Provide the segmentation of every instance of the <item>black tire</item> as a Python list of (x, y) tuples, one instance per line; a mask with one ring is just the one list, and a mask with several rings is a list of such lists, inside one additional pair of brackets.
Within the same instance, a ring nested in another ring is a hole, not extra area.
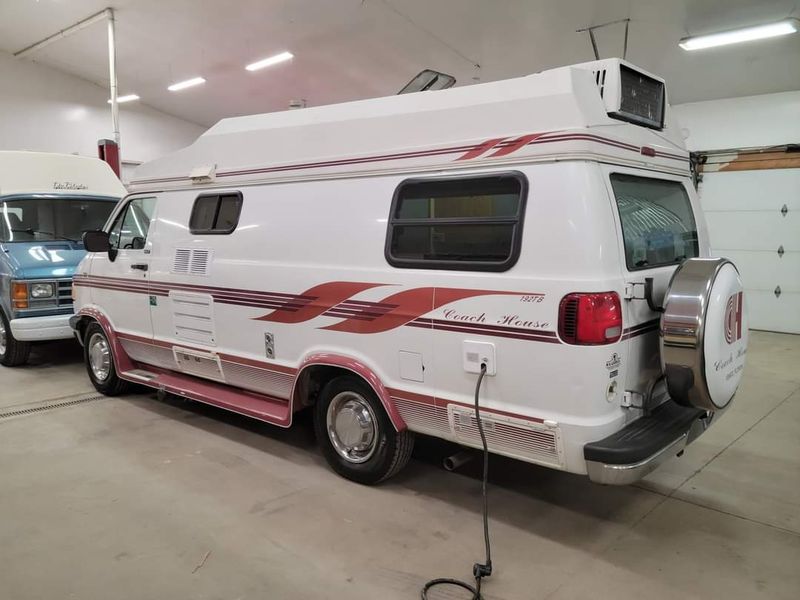
[(27, 363), (31, 349), (31, 344), (27, 342), (16, 340), (12, 334), (9, 322), (2, 310), (0, 310), (0, 323), (2, 326), (2, 331), (0, 331), (1, 336), (4, 331), (5, 345), (0, 340), (0, 364), (7, 367), (13, 367), (22, 365)]
[[(414, 445), (414, 434), (407, 430), (397, 432), (372, 388), (361, 379), (354, 376), (341, 376), (332, 380), (324, 386), (314, 409), (314, 423), (316, 435), (324, 457), (335, 472), (344, 477), (358, 483), (369, 485), (380, 483), (399, 472), (409, 461)], [(375, 425), (374, 446), (370, 443), (371, 450), (362, 462), (357, 463), (347, 459), (336, 449), (327, 425), (328, 411), (335, 399), (338, 404), (343, 397), (357, 397), (368, 404), (371, 421)]]
[[(101, 326), (96, 322), (92, 322), (86, 328), (84, 335), (84, 360), (88, 375), (93, 385), (97, 391), (107, 396), (116, 396), (127, 392), (130, 387), (130, 383), (117, 377), (114, 361), (112, 346)], [(105, 343), (108, 350), (109, 360), (107, 375), (100, 377), (96, 375), (91, 365), (90, 354), (93, 345), (101, 339)]]

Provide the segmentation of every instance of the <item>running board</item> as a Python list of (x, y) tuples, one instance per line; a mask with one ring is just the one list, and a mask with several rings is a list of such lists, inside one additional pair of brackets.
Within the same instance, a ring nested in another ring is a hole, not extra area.
[(289, 401), (232, 387), (184, 374), (151, 367), (127, 370), (118, 374), (122, 379), (157, 389), (182, 397), (214, 406), (283, 427), (288, 427), (291, 423), (291, 406)]

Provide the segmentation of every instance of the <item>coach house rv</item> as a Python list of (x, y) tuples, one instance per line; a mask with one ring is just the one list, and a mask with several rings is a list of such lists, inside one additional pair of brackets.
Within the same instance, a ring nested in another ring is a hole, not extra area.
[(108, 164), (97, 159), (72, 155), (36, 152), (0, 151), (0, 365), (16, 367), (27, 362), (32, 346), (37, 343), (56, 339), (70, 339), (74, 336), (68, 320), (73, 315), (72, 278), (75, 269), (85, 254), (81, 236), (85, 231), (102, 227), (117, 203), (127, 192)]
[(84, 346), (88, 374), (97, 390), (113, 396), (133, 382), (289, 428), (297, 411), (310, 407), (323, 453), (335, 472), (361, 483), (376, 483), (396, 473), (409, 459), (415, 435), (425, 434), (480, 448), (473, 395), (480, 377), (480, 414), (491, 452), (615, 484), (631, 483), (680, 452), (728, 409), (742, 375), (748, 336), (746, 309), (737, 268), (726, 259), (710, 257), (707, 230), (690, 177), (688, 155), (667, 104), (664, 81), (621, 60), (613, 59), (550, 70), (519, 79), (286, 112), (222, 120), (186, 149), (143, 165), (104, 230), (85, 234), (88, 255), (75, 274), (76, 314), (70, 322)]

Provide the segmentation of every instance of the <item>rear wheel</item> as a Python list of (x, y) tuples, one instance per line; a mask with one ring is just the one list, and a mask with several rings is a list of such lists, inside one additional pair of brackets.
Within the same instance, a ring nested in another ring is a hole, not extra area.
[(12, 333), (9, 322), (2, 310), (0, 310), (0, 362), (3, 366), (12, 367), (24, 364), (28, 361), (31, 348), (31, 344), (27, 342), (16, 340)]
[(118, 396), (128, 390), (130, 384), (118, 377), (114, 364), (114, 358), (111, 344), (99, 323), (93, 322), (86, 329), (84, 339), (84, 359), (89, 377), (96, 390), (107, 396)]
[(409, 431), (397, 432), (373, 390), (359, 378), (352, 376), (343, 376), (332, 380), (323, 389), (315, 408), (315, 431), (324, 456), (334, 471), (346, 478), (364, 484), (376, 484), (394, 475), (406, 465), (411, 455), (414, 440), (413, 433)]

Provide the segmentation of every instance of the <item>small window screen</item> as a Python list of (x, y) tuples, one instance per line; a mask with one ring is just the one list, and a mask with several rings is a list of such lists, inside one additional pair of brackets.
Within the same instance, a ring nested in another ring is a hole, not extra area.
[(689, 197), (681, 182), (619, 174), (611, 174), (611, 181), (619, 211), (628, 270), (638, 270), (679, 263), (688, 258), (698, 257), (699, 251), (697, 229)]
[(462, 270), (480, 270), (501, 271), (509, 269), (518, 260), (526, 187), (526, 181), (521, 174), (513, 173), (498, 176), (432, 180), (412, 180), (402, 183), (395, 195), (388, 230), (386, 252), (388, 262), (396, 267)]
[(190, 219), (190, 231), (194, 234), (228, 234), (234, 231), (238, 223), (242, 205), (242, 197), (240, 193), (229, 193), (231, 194), (207, 195), (199, 196), (194, 203)]

